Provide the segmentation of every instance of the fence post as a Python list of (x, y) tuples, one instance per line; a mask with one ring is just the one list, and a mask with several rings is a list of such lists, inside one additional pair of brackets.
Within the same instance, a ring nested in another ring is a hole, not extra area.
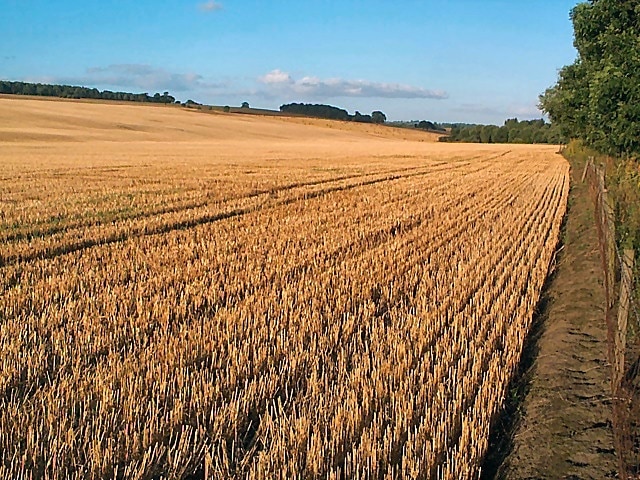
[(603, 246), (605, 273), (605, 283), (607, 299), (607, 305), (609, 309), (613, 307), (614, 303), (615, 270), (616, 244), (615, 233), (614, 212), (606, 188), (604, 167), (598, 170), (598, 190), (600, 209), (600, 221), (603, 228), (604, 245)]
[(625, 249), (622, 256), (621, 269), (620, 298), (618, 312), (618, 322), (615, 337), (615, 347), (614, 352), (615, 356), (614, 375), (615, 386), (617, 390), (625, 370), (625, 358), (626, 340), (628, 321), (629, 306), (631, 294), (634, 257), (634, 249)]
[(593, 156), (589, 156), (584, 168), (581, 180), (581, 183), (584, 183), (586, 176), (590, 166), (593, 162), (594, 157)]

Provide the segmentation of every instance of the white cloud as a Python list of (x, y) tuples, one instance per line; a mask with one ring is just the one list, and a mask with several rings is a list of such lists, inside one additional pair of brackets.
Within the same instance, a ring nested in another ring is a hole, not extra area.
[(272, 91), (264, 92), (272, 95), (274, 90), (282, 94), (296, 94), (319, 98), (346, 97), (386, 98), (427, 99), (444, 99), (449, 96), (445, 91), (433, 90), (403, 84), (375, 82), (364, 80), (349, 80), (338, 78), (322, 79), (312, 76), (306, 76), (296, 81), (289, 73), (276, 69), (257, 79)]
[(289, 84), (293, 83), (293, 80), (289, 74), (278, 69), (276, 69), (263, 76), (259, 77), (259, 82), (267, 84)]
[(462, 116), (462, 122), (492, 123), (498, 125), (502, 125), (505, 120), (509, 118), (517, 118), (521, 120), (541, 119), (544, 115), (537, 108), (534, 103), (528, 104), (493, 104), (463, 103), (452, 108), (452, 112)]
[(86, 86), (95, 85), (100, 85), (148, 90), (168, 90), (172, 92), (180, 92), (192, 90), (213, 89), (222, 87), (225, 85), (206, 82), (202, 75), (194, 73), (175, 73), (159, 68), (144, 64), (115, 64), (104, 67), (96, 67), (88, 68), (85, 75), (75, 77), (50, 79), (56, 83), (60, 83)]
[(478, 115), (495, 116), (502, 116), (506, 115), (506, 110), (492, 106), (485, 105), (472, 103), (465, 103), (460, 105), (453, 108), (453, 111), (468, 114)]
[(527, 119), (540, 118), (543, 114), (538, 108), (536, 104), (533, 103), (528, 105), (520, 105), (510, 106), (510, 110), (515, 114), (513, 115)]
[(202, 3), (201, 2), (198, 6), (199, 9), (204, 12), (209, 12), (221, 10), (223, 8), (222, 4), (212, 0)]

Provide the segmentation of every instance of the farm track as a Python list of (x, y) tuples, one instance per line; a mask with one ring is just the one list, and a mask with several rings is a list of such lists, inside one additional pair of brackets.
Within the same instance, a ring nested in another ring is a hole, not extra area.
[(522, 399), (509, 451), (501, 465), (492, 466), (497, 478), (561, 478), (594, 479), (615, 478), (617, 463), (615, 456), (609, 395), (610, 381), (609, 366), (605, 360), (607, 356), (607, 336), (602, 307), (604, 300), (596, 226), (593, 217), (593, 206), (587, 186), (579, 178), (583, 165), (573, 164), (570, 206), (563, 239), (563, 251), (559, 258), (556, 272), (545, 293), (547, 306), (542, 313), (543, 324), (536, 343), (537, 357), (521, 381), (526, 383), (527, 396)]

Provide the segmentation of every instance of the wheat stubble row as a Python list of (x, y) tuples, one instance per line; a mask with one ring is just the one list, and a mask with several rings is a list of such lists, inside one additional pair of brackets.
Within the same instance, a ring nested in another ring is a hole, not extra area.
[[(432, 158), (420, 156), (372, 162), (350, 159), (349, 167), (310, 172), (285, 165), (260, 172), (260, 184), (232, 186), (206, 194), (194, 187), (187, 199), (167, 194), (167, 203), (157, 199), (141, 205), (129, 216), (78, 218), (87, 204), (80, 193), (73, 211), (53, 226), (54, 203), (41, 212), (40, 235), (30, 235), (29, 222), (20, 221), (20, 233), (3, 244), (0, 349), (0, 478), (183, 478), (192, 473), (210, 478), (475, 478), (487, 446), (490, 419), (502, 403), (507, 383), (516, 364), (556, 245), (568, 190), (566, 162), (548, 153), (522, 149), (506, 153)], [(113, 179), (116, 196), (106, 210), (119, 212), (126, 196)], [(148, 184), (149, 171), (140, 170), (140, 185)], [(37, 189), (37, 181), (30, 176), (28, 189)]]

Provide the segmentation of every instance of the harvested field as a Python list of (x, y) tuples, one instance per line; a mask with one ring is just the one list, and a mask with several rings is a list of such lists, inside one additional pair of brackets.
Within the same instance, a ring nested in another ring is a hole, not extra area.
[(0, 115), (0, 478), (205, 478), (226, 479), (321, 478), (476, 478), (488, 441), (491, 420), (500, 407), (519, 357), (556, 245), (568, 195), (568, 164), (548, 146), (436, 144), (434, 135), (325, 122), (200, 113), (169, 107), (45, 101), (1, 98)]

